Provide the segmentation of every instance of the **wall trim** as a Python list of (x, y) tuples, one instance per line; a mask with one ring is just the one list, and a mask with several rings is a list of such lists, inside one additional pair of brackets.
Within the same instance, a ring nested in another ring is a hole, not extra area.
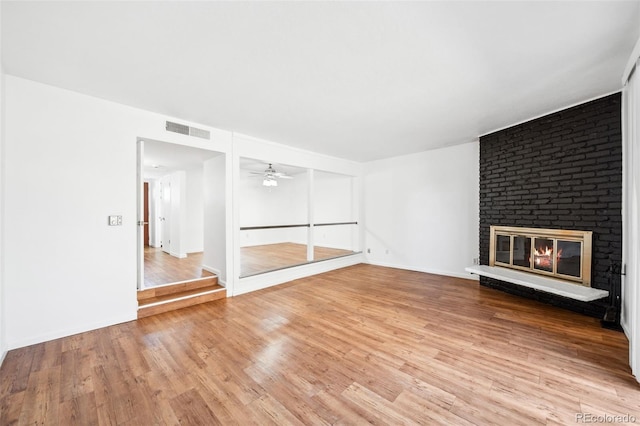
[(476, 275), (468, 273), (461, 273), (430, 268), (423, 268), (412, 266), (390, 263), (383, 262), (367, 261), (366, 263), (376, 266), (386, 267), (406, 270), (432, 274), (451, 277), (471, 280), (475, 281), (479, 281), (479, 277)]
[(631, 75), (631, 73), (638, 60), (640, 57), (640, 37), (639, 37), (633, 49), (626, 66), (622, 78), (622, 84), (624, 87), (627, 83)]
[(226, 288), (226, 281), (221, 279), (221, 274), (220, 270), (204, 264), (200, 267), (204, 270), (212, 273), (218, 277), (218, 281), (220, 285)]
[(101, 320), (93, 323), (80, 325), (79, 326), (28, 337), (28, 338), (13, 340), (8, 341), (8, 349), (10, 350), (28, 346), (78, 334), (131, 321), (137, 320), (137, 309), (131, 313), (123, 314), (106, 319)]
[(624, 333), (628, 340), (631, 340), (631, 330), (626, 321), (623, 320), (626, 318), (621, 318), (620, 324), (622, 328)]

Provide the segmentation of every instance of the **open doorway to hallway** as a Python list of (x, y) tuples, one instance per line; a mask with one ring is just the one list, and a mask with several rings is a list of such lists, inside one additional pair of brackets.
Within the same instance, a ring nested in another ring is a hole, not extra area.
[(138, 267), (138, 290), (216, 276), (217, 266), (225, 264), (224, 252), (212, 249), (207, 240), (218, 239), (224, 240), (224, 234), (216, 236), (216, 231), (224, 228), (224, 208), (214, 203), (224, 203), (224, 197), (210, 195), (224, 190), (224, 154), (214, 151), (154, 140), (139, 141), (139, 185), (141, 189), (139, 197), (140, 213), (138, 247), (139, 258)]

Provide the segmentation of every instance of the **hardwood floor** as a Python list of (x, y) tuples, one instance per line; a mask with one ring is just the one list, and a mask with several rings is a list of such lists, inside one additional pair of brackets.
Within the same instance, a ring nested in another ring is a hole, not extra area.
[(144, 282), (145, 288), (204, 277), (214, 276), (214, 274), (202, 269), (202, 253), (189, 253), (186, 258), (178, 258), (163, 252), (161, 248), (144, 247)]
[(9, 352), (0, 371), (0, 424), (125, 425), (182, 424), (444, 424), (449, 425), (494, 424), (506, 425), (577, 424), (577, 413), (635, 416), (640, 423), (640, 386), (631, 375), (627, 362), (628, 344), (622, 333), (600, 328), (598, 320), (482, 287), (473, 281), (366, 265), (356, 265), (272, 288), (19, 349)]
[[(287, 242), (288, 243), (282, 243), (243, 247), (241, 249), (241, 272), (240, 276), (244, 277), (258, 273), (274, 270), (290, 266), (307, 263), (307, 245)], [(353, 254), (353, 251), (333, 248), (314, 246), (314, 260), (323, 260)]]

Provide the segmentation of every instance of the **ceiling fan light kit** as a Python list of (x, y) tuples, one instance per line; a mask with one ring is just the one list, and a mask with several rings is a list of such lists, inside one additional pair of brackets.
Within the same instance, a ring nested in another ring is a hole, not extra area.
[(259, 175), (263, 177), (262, 185), (268, 187), (277, 187), (278, 183), (277, 179), (282, 178), (288, 179), (292, 179), (292, 176), (287, 175), (286, 173), (282, 173), (278, 172), (272, 167), (272, 163), (269, 163), (267, 169), (262, 172), (249, 172), (254, 175)]

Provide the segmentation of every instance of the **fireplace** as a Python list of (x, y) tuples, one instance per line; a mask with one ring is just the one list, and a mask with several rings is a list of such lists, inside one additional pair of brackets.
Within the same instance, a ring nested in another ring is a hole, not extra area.
[(500, 266), (565, 280), (588, 287), (591, 287), (591, 265), (592, 231), (584, 231), (497, 226), (490, 226), (490, 241), (489, 266)]

